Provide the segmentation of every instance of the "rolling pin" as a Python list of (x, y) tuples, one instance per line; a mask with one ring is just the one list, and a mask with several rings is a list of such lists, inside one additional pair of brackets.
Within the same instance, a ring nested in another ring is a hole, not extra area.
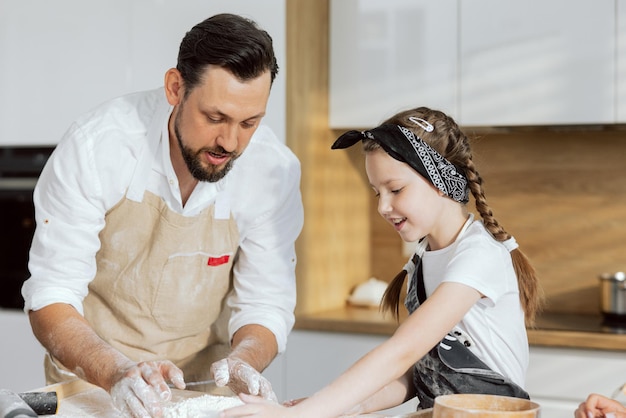
[(36, 417), (39, 415), (56, 415), (58, 402), (56, 392), (30, 392), (18, 394), (14, 392), (4, 389), (0, 389), (0, 418), (17, 418)]
[(55, 415), (58, 410), (58, 400), (57, 393), (53, 391), (49, 392), (29, 392), (19, 393), (18, 396), (29, 405), (32, 410), (38, 415)]

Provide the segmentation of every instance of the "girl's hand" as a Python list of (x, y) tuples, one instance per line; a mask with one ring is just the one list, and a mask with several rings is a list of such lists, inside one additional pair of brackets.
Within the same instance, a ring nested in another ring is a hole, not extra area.
[(619, 402), (597, 394), (591, 394), (585, 402), (581, 403), (575, 413), (575, 418), (611, 417), (612, 418), (626, 418), (626, 408)]
[(295, 417), (292, 412), (286, 407), (260, 397), (241, 393), (239, 396), (241, 400), (245, 402), (245, 405), (234, 407), (221, 412), (220, 418), (236, 417), (279, 418), (286, 418)]

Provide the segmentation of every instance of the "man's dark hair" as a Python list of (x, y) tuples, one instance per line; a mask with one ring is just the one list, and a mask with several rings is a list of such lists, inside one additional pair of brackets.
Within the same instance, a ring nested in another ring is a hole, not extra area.
[(201, 78), (208, 65), (215, 65), (226, 69), (242, 81), (255, 79), (269, 69), (272, 83), (278, 72), (278, 67), (273, 48), (272, 39), (270, 35), (253, 21), (244, 17), (232, 14), (218, 14), (199, 23), (187, 32), (180, 45), (177, 65), (185, 84), (185, 95), (201, 82)]

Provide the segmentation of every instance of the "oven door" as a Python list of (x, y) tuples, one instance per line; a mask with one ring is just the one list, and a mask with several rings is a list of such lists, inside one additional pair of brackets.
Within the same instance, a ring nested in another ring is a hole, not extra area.
[(36, 179), (0, 179), (0, 250), (2, 255), (0, 259), (0, 281), (2, 288), (0, 295), (0, 308), (15, 309), (23, 309), (24, 303), (21, 293), (22, 284), (29, 277), (28, 266), (28, 255), (35, 228), (34, 211), (32, 195)]

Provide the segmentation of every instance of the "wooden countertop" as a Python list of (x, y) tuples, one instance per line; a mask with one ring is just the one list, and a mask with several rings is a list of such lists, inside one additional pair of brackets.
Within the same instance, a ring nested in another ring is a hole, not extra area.
[[(576, 348), (618, 351), (626, 351), (626, 323), (622, 326), (606, 325), (601, 315), (553, 314), (542, 314), (537, 320), (536, 327), (527, 331), (530, 345), (535, 346)], [(313, 314), (297, 315), (295, 329), (307, 330), (385, 335), (391, 335), (397, 327), (395, 320), (388, 315), (383, 316), (376, 308), (348, 307)]]

